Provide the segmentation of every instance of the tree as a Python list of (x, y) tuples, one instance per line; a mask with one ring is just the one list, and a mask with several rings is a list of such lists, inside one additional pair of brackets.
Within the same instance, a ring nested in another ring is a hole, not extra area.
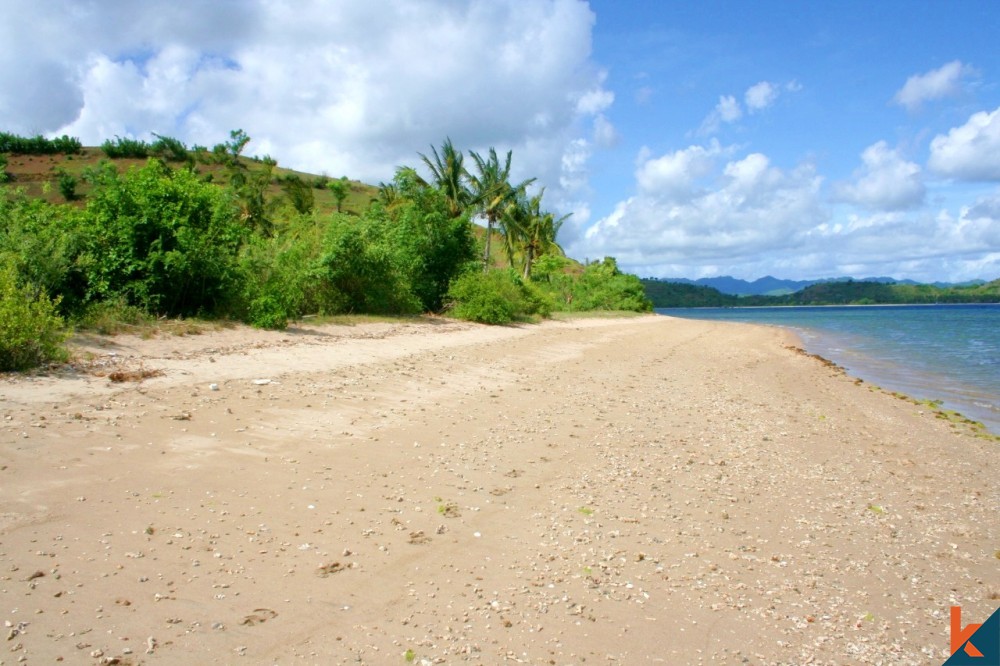
[(552, 212), (542, 212), (540, 206), (544, 190), (528, 201), (526, 218), (519, 232), (520, 240), (523, 248), (524, 260), (523, 274), (525, 279), (530, 279), (532, 265), (535, 259), (548, 253), (563, 254), (563, 250), (556, 241), (557, 234), (562, 225), (571, 215), (567, 214), (557, 219)]
[(288, 201), (298, 213), (306, 215), (312, 212), (314, 205), (314, 195), (311, 188), (297, 175), (290, 175), (285, 178), (282, 184), (282, 188)]
[(432, 145), (433, 160), (422, 154), (420, 156), (425, 164), (431, 171), (434, 182), (434, 186), (443, 193), (448, 202), (450, 216), (454, 218), (462, 215), (474, 200), (467, 184), (468, 175), (463, 164), (463, 154), (455, 149), (449, 137), (443, 144), (440, 155)]
[(332, 180), (327, 183), (327, 187), (331, 192), (336, 202), (337, 212), (341, 212), (343, 202), (346, 198), (350, 190), (350, 185), (346, 175), (337, 180)]
[(468, 173), (470, 188), (473, 194), (473, 204), (479, 214), (486, 218), (487, 222), (484, 256), (484, 270), (488, 270), (489, 266), (492, 231), (507, 205), (526, 189), (528, 185), (534, 182), (535, 178), (528, 179), (516, 185), (512, 185), (509, 181), (512, 151), (507, 151), (505, 163), (501, 166), (495, 149), (490, 147), (487, 159), (474, 152), (469, 152), (476, 164), (477, 173)]

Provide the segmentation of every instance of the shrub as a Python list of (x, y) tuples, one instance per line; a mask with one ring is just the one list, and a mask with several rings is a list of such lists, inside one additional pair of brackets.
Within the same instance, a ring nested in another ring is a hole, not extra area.
[(383, 234), (384, 228), (370, 220), (357, 221), (346, 215), (335, 215), (326, 231), (314, 275), (343, 299), (340, 312), (346, 313), (389, 314), (410, 314), (420, 311), (422, 305), (413, 294), (405, 271), (401, 267), (393, 246)]
[(78, 309), (85, 293), (85, 279), (76, 262), (81, 248), (80, 233), (76, 223), (80, 213), (65, 206), (51, 204), (41, 199), (31, 199), (20, 191), (0, 193), (0, 257), (14, 268), (21, 282), (54, 298), (58, 296), (60, 313), (65, 316)]
[(219, 303), (230, 297), (235, 285), (237, 251), (245, 235), (232, 200), (223, 190), (203, 183), (189, 170), (172, 171), (162, 162), (152, 160), (145, 166), (121, 175), (108, 163), (93, 177), (94, 185), (81, 221), (84, 249), (79, 262), (86, 276), (89, 301), (121, 297), (128, 303), (157, 314), (188, 315), (215, 311)]
[(475, 268), (457, 278), (452, 284), (448, 294), (452, 301), (452, 315), (460, 319), (489, 324), (506, 324), (516, 320), (523, 320), (533, 315), (545, 315), (548, 309), (544, 297), (534, 289), (527, 287), (520, 277), (512, 270), (494, 270), (484, 273)]
[(255, 327), (276, 330), (283, 330), (287, 327), (288, 319), (285, 306), (275, 296), (266, 295), (257, 298), (250, 303), (248, 314), (248, 323)]
[(120, 137), (116, 136), (114, 141), (109, 139), (102, 143), (101, 148), (109, 158), (115, 159), (130, 158), (145, 158), (151, 155), (151, 146), (144, 141), (125, 137)]
[(130, 330), (136, 327), (153, 324), (155, 318), (138, 307), (129, 305), (122, 297), (105, 300), (89, 304), (76, 322), (79, 327), (104, 335), (112, 335)]
[(177, 139), (170, 137), (162, 136), (154, 133), (156, 140), (149, 148), (149, 153), (167, 160), (179, 162), (188, 160), (189, 154), (185, 145)]
[(78, 182), (76, 177), (64, 170), (60, 169), (58, 173), (58, 184), (60, 192), (67, 201), (72, 201), (77, 199), (77, 194), (76, 190)]
[(0, 370), (5, 371), (30, 369), (47, 363), (64, 361), (69, 357), (63, 346), (67, 336), (62, 318), (56, 313), (57, 303), (50, 300), (44, 292), (38, 293), (29, 286), (19, 285), (16, 272), (8, 263), (0, 267)]
[(41, 155), (58, 153), (73, 154), (79, 153), (82, 149), (82, 144), (78, 138), (64, 135), (55, 139), (48, 139), (40, 135), (28, 138), (5, 132), (0, 132), (0, 153)]

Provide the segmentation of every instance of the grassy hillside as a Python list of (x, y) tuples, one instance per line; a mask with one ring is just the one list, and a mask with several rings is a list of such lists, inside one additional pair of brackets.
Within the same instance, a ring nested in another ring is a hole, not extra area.
[[(88, 171), (96, 168), (100, 162), (109, 162), (122, 172), (144, 166), (149, 158), (109, 158), (100, 147), (83, 147), (79, 153), (38, 155), (12, 154), (7, 157), (7, 185), (23, 189), (29, 197), (40, 199), (52, 204), (67, 203), (82, 207), (93, 187), (85, 178)], [(316, 175), (275, 166), (266, 194), (270, 200), (279, 200), (285, 195), (281, 184), (296, 177), (312, 188), (316, 212), (328, 214), (336, 211), (337, 207), (333, 194), (325, 185), (332, 179), (324, 175)], [(224, 164), (214, 159), (210, 151), (192, 152), (190, 162), (171, 162), (175, 166), (190, 166), (198, 176), (206, 182), (225, 187), (229, 185), (230, 175)], [(342, 204), (342, 211), (354, 214), (363, 212), (377, 195), (378, 187), (351, 180), (348, 195)], [(76, 198), (69, 200), (60, 192), (60, 179), (66, 173), (77, 180)], [(261, 163), (253, 158), (240, 156), (238, 160), (249, 169)]]
[[(271, 157), (248, 157), (243, 153), (251, 138), (238, 129), (211, 150), (159, 136), (153, 143), (117, 138), (98, 147), (83, 147), (76, 139), (23, 138), (0, 132), (0, 319), (0, 370), (23, 368), (58, 359), (67, 325), (113, 330), (116, 322), (139, 322), (162, 317), (197, 317), (236, 320), (267, 328), (281, 328), (306, 315), (439, 313), (494, 324), (547, 316), (554, 311), (645, 310), (652, 308), (637, 277), (621, 273), (612, 257), (584, 265), (564, 256), (555, 239), (561, 220), (541, 208), (541, 194), (529, 197), (523, 187), (508, 182), (510, 153), (503, 164), (493, 149), (485, 162), (475, 154), (478, 175), (465, 171), (456, 151), (435, 173), (451, 168), (450, 188), (438, 178), (426, 183), (412, 167), (399, 167), (391, 183), (377, 186), (282, 168)], [(488, 213), (495, 227), (488, 242), (485, 229), (471, 221)]]

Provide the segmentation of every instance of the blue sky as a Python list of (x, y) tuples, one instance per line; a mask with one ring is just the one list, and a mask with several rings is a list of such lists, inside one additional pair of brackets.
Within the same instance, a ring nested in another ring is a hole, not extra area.
[(513, 150), (515, 177), (537, 177), (550, 210), (573, 214), (559, 236), (570, 255), (580, 259), (615, 256), (623, 268), (644, 276), (693, 278), (726, 274), (751, 279), (767, 274), (798, 279), (845, 275), (947, 280), (1000, 278), (1000, 54), (1000, 4), (994, 0), (842, 2), (639, 2), (616, 0), (341, 0), (337, 2), (234, 0), (145, 3), (129, 1), (1, 0), (0, 129), (21, 133), (70, 134), (95, 144), (109, 137), (163, 134), (210, 146), (242, 127), (253, 139), (249, 151), (274, 156), (285, 166), (379, 183), (448, 136), (463, 150)]

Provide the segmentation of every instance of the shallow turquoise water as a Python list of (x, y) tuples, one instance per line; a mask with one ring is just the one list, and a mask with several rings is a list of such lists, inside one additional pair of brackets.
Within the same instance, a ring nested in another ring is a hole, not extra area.
[(944, 406), (984, 423), (993, 433), (1000, 434), (1000, 305), (976, 305), (720, 308), (676, 308), (655, 310), (661, 314), (688, 318), (750, 322), (790, 327), (800, 335), (807, 350), (825, 357), (845, 367), (851, 375), (883, 387), (923, 399), (941, 400)]

